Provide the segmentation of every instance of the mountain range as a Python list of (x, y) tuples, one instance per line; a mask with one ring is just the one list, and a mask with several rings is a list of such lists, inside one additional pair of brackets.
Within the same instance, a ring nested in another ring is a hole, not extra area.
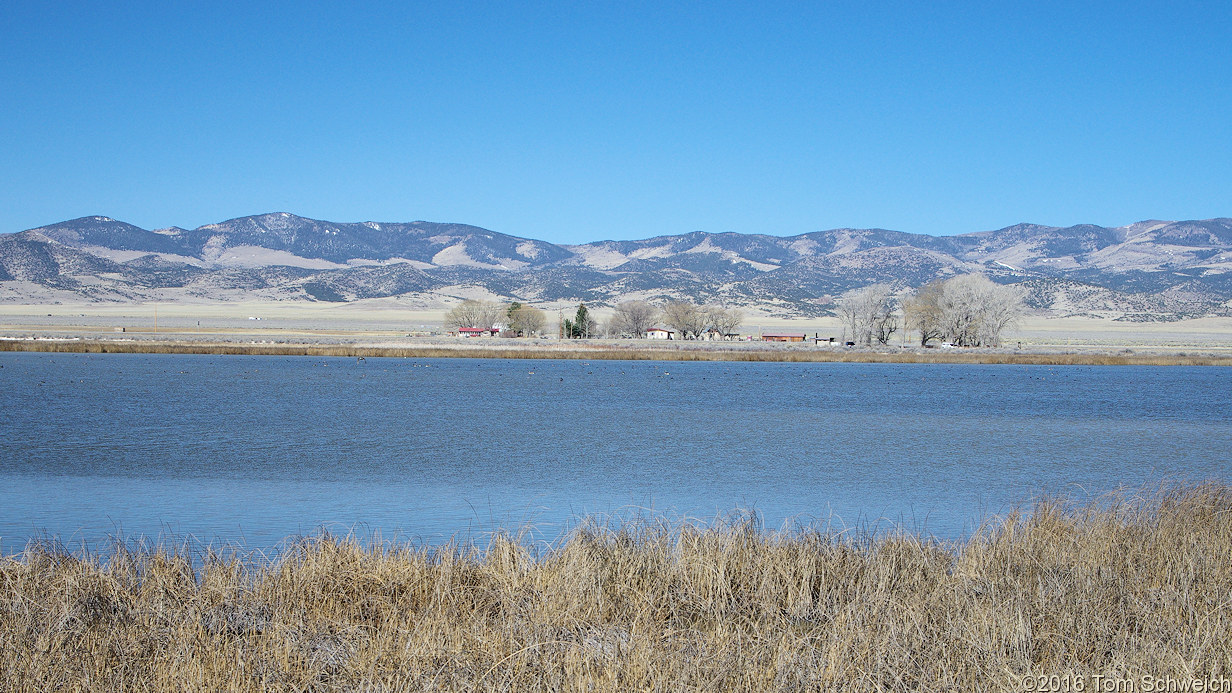
[(606, 306), (622, 300), (679, 298), (753, 308), (774, 315), (821, 315), (832, 311), (834, 298), (851, 289), (880, 281), (904, 289), (958, 274), (981, 272), (998, 282), (1022, 284), (1032, 307), (1058, 314), (1093, 314), (1132, 320), (1232, 314), (1232, 219), (1140, 222), (1122, 227), (1017, 225), (997, 230), (949, 236), (934, 236), (877, 229), (837, 229), (786, 236), (752, 233), (691, 233), (635, 240), (559, 245), (462, 224), (424, 222), (396, 223), (337, 223), (272, 212), (198, 227), (148, 230), (104, 216), (85, 217), (0, 236), (0, 303), (37, 303), (94, 301), (257, 300), (347, 301), (396, 296), (426, 306), (440, 307), (463, 297), (501, 298), (546, 305), (586, 302)]

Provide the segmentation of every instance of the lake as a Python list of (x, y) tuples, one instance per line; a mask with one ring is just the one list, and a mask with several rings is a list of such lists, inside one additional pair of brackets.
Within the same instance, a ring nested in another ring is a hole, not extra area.
[(713, 519), (739, 509), (756, 512), (768, 529), (789, 521), (841, 528), (885, 529), (898, 524), (944, 538), (961, 538), (984, 514), (1005, 512), (1045, 492), (1084, 497), (1168, 479), (1232, 478), (1232, 369), (1192, 367), (1104, 367), (503, 360), (0, 353), (0, 552), (13, 553), (34, 537), (57, 537), (70, 548), (104, 546), (109, 537), (190, 539), (270, 551), (286, 538), (320, 530), (434, 543), (454, 536), (481, 540), (495, 528), (532, 528), (531, 537), (550, 541), (584, 515)]

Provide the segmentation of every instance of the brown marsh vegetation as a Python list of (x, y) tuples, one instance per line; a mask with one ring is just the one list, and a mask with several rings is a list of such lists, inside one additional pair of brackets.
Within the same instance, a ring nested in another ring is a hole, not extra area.
[(368, 346), (349, 344), (319, 344), (170, 341), (138, 341), (22, 339), (0, 339), (0, 351), (17, 351), (75, 353), (110, 353), (313, 356), (320, 357), (494, 358), (527, 359), (709, 361), (989, 364), (1050, 365), (1148, 365), (1232, 366), (1232, 357), (1228, 356), (1120, 352), (1115, 354), (1085, 353), (1043, 353), (964, 349), (942, 350), (848, 350), (840, 348), (748, 348), (700, 347), (692, 345), (661, 347), (587, 344), (569, 345), (483, 345), (460, 343), (456, 345)]
[(707, 526), (642, 524), (613, 529), (584, 524), (553, 546), (538, 549), (500, 535), (482, 551), (461, 546), (415, 547), (321, 536), (293, 543), (275, 560), (165, 549), (115, 550), (108, 559), (67, 554), (46, 545), (31, 545), (21, 555), (0, 559), (0, 678), (6, 690), (346, 690), (367, 691), (438, 690), (946, 690), (1021, 691), (1023, 675), (1232, 677), (1232, 487), (1218, 483), (1163, 488), (1149, 495), (1122, 494), (1085, 505), (1046, 499), (1022, 512), (991, 520), (965, 541), (944, 544), (907, 533), (854, 535), (804, 529), (766, 533), (745, 520)]

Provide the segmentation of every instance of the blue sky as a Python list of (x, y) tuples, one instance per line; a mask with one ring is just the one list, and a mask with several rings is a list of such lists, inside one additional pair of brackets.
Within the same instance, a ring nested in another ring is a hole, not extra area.
[(0, 11), (0, 231), (14, 231), (88, 214), (104, 214), (148, 228), (198, 225), (261, 212), (284, 211), (335, 221), (456, 221), (560, 243), (703, 231), (793, 234), (838, 227), (878, 227), (939, 235), (993, 229), (1024, 221), (1057, 225), (1232, 216), (1232, 3), (1043, 2), (571, 3), (325, 3), (50, 3), (6, 0)]

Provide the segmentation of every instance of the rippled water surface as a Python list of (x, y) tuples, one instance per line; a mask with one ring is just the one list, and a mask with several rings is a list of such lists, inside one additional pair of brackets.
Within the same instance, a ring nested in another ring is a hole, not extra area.
[(432, 541), (530, 524), (549, 540), (581, 514), (638, 512), (708, 519), (736, 508), (755, 509), (772, 528), (789, 518), (839, 527), (884, 527), (896, 522), (945, 537), (961, 537), (983, 513), (1002, 512), (1045, 491), (1084, 496), (1165, 479), (1232, 479), (1232, 369), (1209, 368), (532, 361), (461, 359), (430, 360), (172, 355), (0, 354), (0, 551), (13, 552), (33, 536), (57, 536), (71, 546), (115, 536), (175, 536), (268, 549), (287, 537), (320, 529)]

